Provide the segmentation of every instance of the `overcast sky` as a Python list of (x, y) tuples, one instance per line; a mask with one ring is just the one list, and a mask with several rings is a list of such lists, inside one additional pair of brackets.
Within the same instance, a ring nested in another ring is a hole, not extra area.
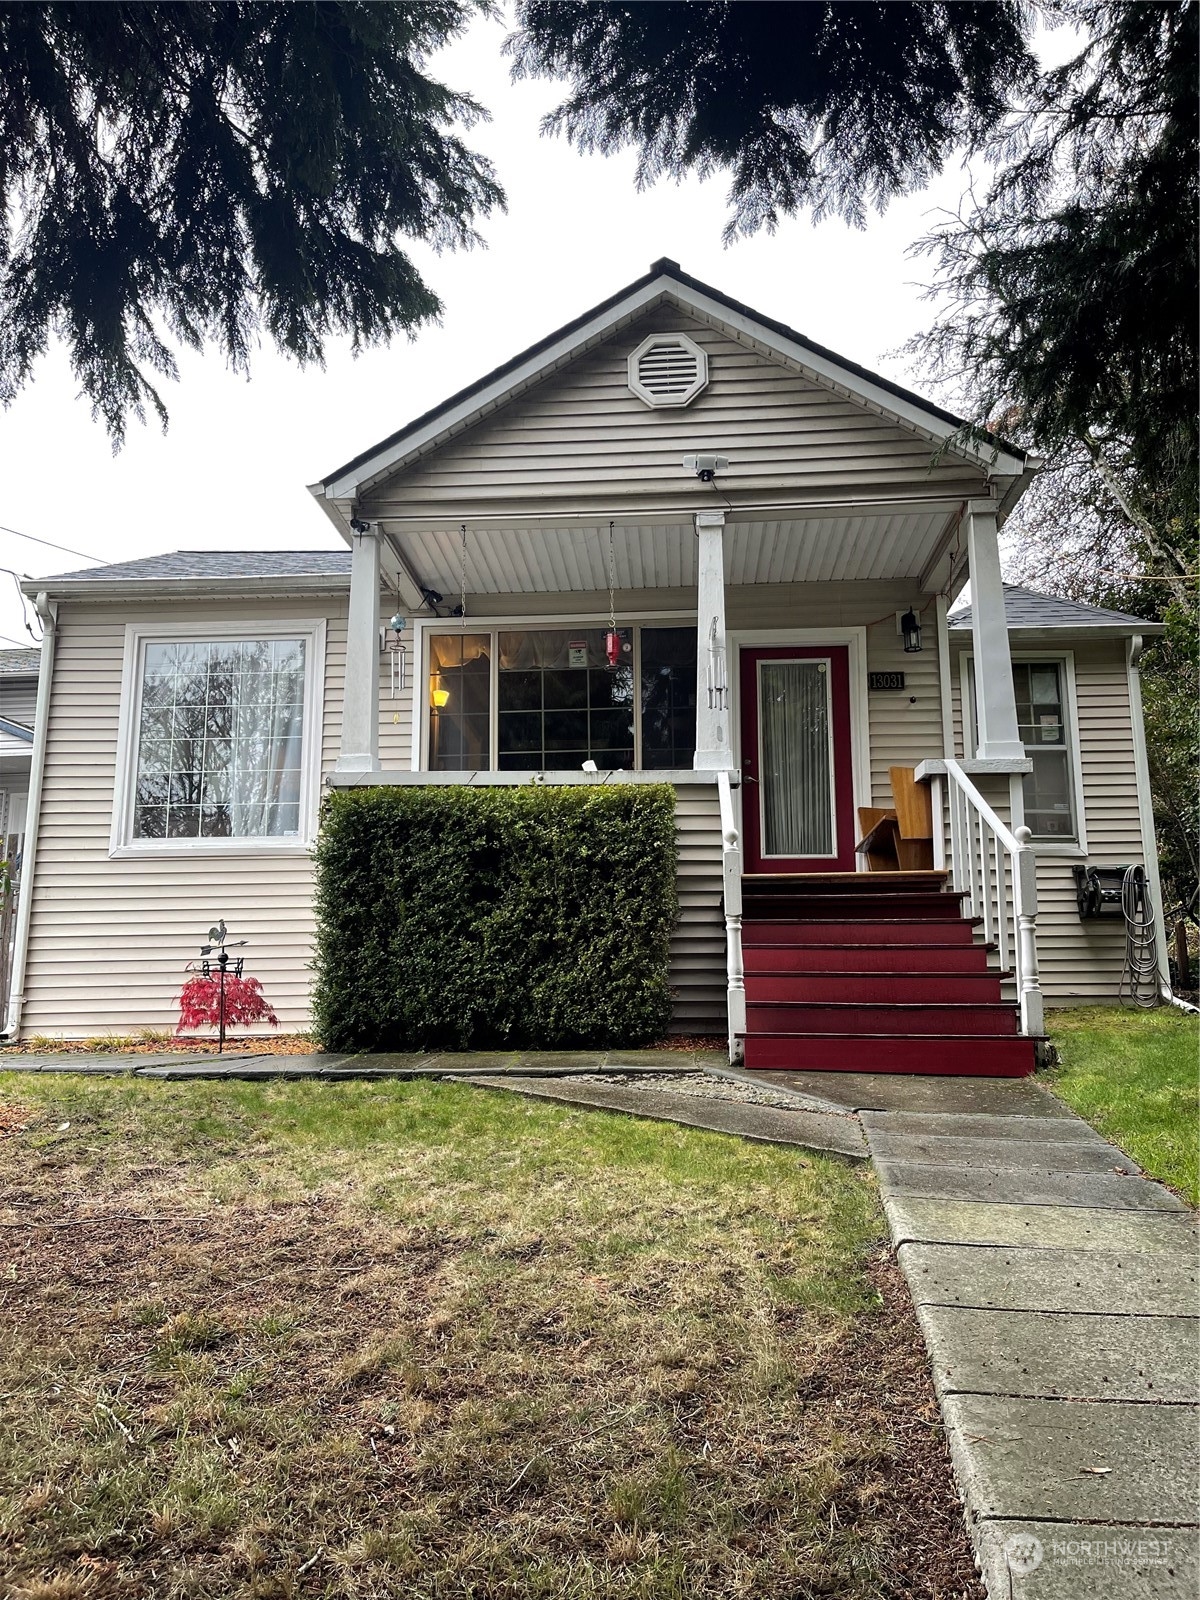
[[(443, 321), (407, 341), (354, 358), (345, 342), (328, 349), (326, 369), (302, 369), (265, 347), (256, 356), (249, 380), (229, 372), (218, 355), (181, 355), (181, 379), (164, 389), (170, 428), (131, 424), (125, 447), (114, 457), (103, 427), (93, 421), (61, 351), (46, 357), (24, 394), (0, 418), (0, 524), (112, 561), (179, 548), (331, 548), (339, 541), (305, 486), (635, 278), (662, 255), (677, 260), (686, 271), (846, 356), (912, 387), (929, 389), (897, 350), (934, 315), (920, 291), (930, 265), (905, 254), (942, 208), (955, 209), (966, 182), (962, 168), (947, 171), (932, 189), (894, 205), (864, 230), (802, 220), (724, 249), (720, 238), (728, 213), (723, 179), (660, 185), (640, 195), (633, 186), (634, 157), (580, 157), (562, 140), (539, 136), (538, 121), (562, 94), (553, 84), (511, 84), (500, 50), (504, 27), (481, 20), (437, 61), (440, 75), (488, 105), (494, 120), (474, 130), (472, 142), (492, 159), (508, 196), (508, 212), (483, 223), (486, 248), (439, 258), (413, 251), (444, 304)], [(0, 532), (0, 565), (34, 575), (72, 570), (85, 562)], [(0, 571), (0, 642), (29, 642), (12, 578)]]

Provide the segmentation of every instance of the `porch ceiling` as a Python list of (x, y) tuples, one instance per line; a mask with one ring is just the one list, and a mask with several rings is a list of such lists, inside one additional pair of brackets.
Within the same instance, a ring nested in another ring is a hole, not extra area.
[[(957, 520), (957, 507), (893, 511), (886, 514), (804, 518), (789, 520), (728, 520), (726, 535), (726, 583), (735, 586), (774, 583), (919, 579), (947, 540)], [(467, 534), (467, 591), (473, 594), (562, 593), (605, 590), (608, 585), (608, 522), (590, 526), (469, 527)], [(691, 523), (639, 525), (614, 524), (615, 587), (620, 590), (694, 587), (696, 583), (696, 539)], [(460, 589), (461, 535), (455, 530), (387, 530), (420, 581), (450, 597)]]

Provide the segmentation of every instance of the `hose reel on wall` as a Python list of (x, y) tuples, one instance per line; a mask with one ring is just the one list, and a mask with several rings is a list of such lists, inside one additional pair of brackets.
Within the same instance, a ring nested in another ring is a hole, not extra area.
[(1126, 932), (1125, 956), (1118, 997), (1123, 1005), (1152, 1010), (1163, 1003), (1155, 911), (1145, 870), (1141, 865), (1109, 867), (1079, 866), (1074, 868), (1078, 912), (1082, 921), (1122, 916)]

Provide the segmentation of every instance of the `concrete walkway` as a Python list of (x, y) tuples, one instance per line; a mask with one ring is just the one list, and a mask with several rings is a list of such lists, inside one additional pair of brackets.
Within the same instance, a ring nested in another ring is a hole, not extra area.
[[(1195, 1215), (1056, 1099), (1028, 1080), (738, 1071), (716, 1057), (685, 1051), (352, 1056), (0, 1056), (0, 1070), (134, 1074), (151, 1078), (454, 1078), (554, 1101), (648, 1116), (737, 1135), (873, 1159), (888, 1221), (925, 1338), (967, 1519), (991, 1600), (1188, 1600), (1200, 1593), (1200, 1332)], [(638, 1083), (640, 1075), (704, 1074), (787, 1095), (795, 1109), (705, 1097)]]
[(1027, 1081), (890, 1079), (884, 1084), (828, 1084), (829, 1104), (856, 1104), (881, 1186), (892, 1236), (918, 1311), (972, 1537), (992, 1600), (1193, 1600), (1200, 1591), (1198, 1439), (1200, 1367), (1195, 1216), (1173, 1193), (1140, 1175), (1137, 1165), (1056, 1100)]

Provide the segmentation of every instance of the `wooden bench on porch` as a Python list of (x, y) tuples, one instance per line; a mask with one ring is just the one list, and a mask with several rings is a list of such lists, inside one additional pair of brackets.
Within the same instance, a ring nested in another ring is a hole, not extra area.
[(894, 808), (858, 807), (858, 815), (863, 837), (856, 846), (856, 853), (865, 856), (868, 871), (917, 871), (933, 869), (933, 825), (931, 800), (928, 785), (916, 783), (914, 768), (896, 766), (888, 768)]

